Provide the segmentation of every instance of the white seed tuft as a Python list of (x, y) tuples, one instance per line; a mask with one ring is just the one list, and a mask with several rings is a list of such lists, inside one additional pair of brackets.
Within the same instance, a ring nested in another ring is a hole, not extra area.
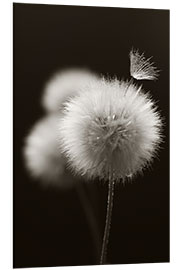
[(131, 76), (137, 80), (156, 80), (159, 74), (158, 75), (159, 71), (154, 65), (154, 62), (150, 62), (150, 61), (152, 57), (151, 57), (147, 59), (145, 58), (144, 53), (141, 54), (140, 55), (138, 50), (131, 50), (130, 55), (129, 53), (130, 61), (130, 72)]

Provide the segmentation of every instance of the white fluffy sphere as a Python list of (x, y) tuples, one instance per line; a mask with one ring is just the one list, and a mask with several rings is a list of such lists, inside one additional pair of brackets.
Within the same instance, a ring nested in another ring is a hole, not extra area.
[(27, 168), (33, 177), (38, 180), (45, 185), (54, 185), (64, 187), (69, 186), (71, 183), (67, 181), (65, 182), (63, 177), (63, 173), (65, 168), (65, 161), (63, 156), (60, 151), (58, 144), (57, 135), (57, 116), (51, 115), (44, 118), (36, 123), (27, 137), (25, 141), (25, 145), (23, 150), (24, 154), (25, 162)]
[(96, 80), (97, 76), (93, 73), (85, 69), (84, 69), (73, 68), (58, 72), (46, 83), (44, 93), (42, 99), (42, 103), (44, 108), (49, 112), (54, 112), (59, 110), (64, 102), (70, 97), (74, 96), (77, 92), (78, 91), (84, 89), (89, 82), (93, 80)]
[(69, 161), (69, 165), (78, 173), (85, 175), (89, 178), (93, 178), (98, 177), (106, 180), (110, 178), (117, 181), (124, 180), (128, 177), (132, 177), (137, 173), (142, 171), (152, 160), (156, 152), (161, 139), (160, 131), (162, 123), (160, 117), (152, 100), (149, 95), (142, 92), (141, 88), (130, 82), (119, 81), (116, 79), (110, 81), (103, 78), (88, 84), (85, 89), (65, 104), (64, 116), (60, 119), (59, 128), (60, 144)]

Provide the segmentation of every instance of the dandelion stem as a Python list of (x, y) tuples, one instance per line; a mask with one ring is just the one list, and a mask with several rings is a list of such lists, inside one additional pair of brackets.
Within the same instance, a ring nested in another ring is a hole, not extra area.
[(100, 236), (99, 229), (95, 215), (90, 201), (88, 198), (84, 188), (82, 185), (83, 184), (80, 184), (76, 185), (76, 191), (78, 195), (80, 201), (86, 217), (89, 227), (91, 233), (94, 246), (94, 253), (96, 261), (96, 263), (98, 263), (100, 252)]
[(108, 190), (108, 198), (107, 205), (106, 220), (104, 232), (102, 248), (100, 262), (100, 264), (104, 264), (106, 263), (106, 259), (107, 249), (109, 238), (111, 224), (111, 220), (113, 204), (114, 191), (114, 187), (115, 181), (110, 178), (109, 177)]

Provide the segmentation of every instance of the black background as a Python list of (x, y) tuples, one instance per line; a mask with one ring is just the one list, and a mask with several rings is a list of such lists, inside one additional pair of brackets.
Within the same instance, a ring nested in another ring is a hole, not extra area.
[[(24, 4), (14, 4), (14, 128), (14, 242), (14, 267), (32, 267), (78, 265), (96, 264), (93, 244), (85, 216), (75, 190), (44, 189), (30, 177), (24, 166), (22, 153), (23, 141), (33, 124), (45, 113), (40, 104), (44, 84), (54, 72), (65, 67), (86, 67), (103, 74), (115, 75), (119, 78), (129, 78), (129, 60), (128, 55), (131, 48), (138, 48), (141, 52), (145, 51), (147, 57), (153, 56), (153, 60), (161, 71), (159, 80), (155, 82), (143, 81), (145, 91), (149, 91), (156, 101), (165, 120), (164, 133), (164, 142), (159, 154), (159, 158), (155, 160), (151, 169), (146, 171), (144, 175), (137, 178), (133, 183), (116, 186), (111, 232), (108, 253), (108, 264), (169, 262), (169, 11), (163, 10), (128, 9), (101, 7), (60, 6)], [(101, 234), (103, 233), (106, 208), (107, 186), (97, 181), (84, 184), (87, 193), (94, 207)]]

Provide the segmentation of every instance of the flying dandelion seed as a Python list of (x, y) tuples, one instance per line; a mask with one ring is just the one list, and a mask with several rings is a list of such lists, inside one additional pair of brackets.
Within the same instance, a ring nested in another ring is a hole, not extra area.
[(138, 50), (131, 50), (130, 55), (129, 53), (130, 59), (130, 72), (131, 76), (137, 80), (156, 80), (159, 74), (158, 75), (159, 71), (154, 65), (154, 62), (150, 62), (150, 61), (152, 57), (151, 57), (147, 59), (145, 58), (144, 53), (140, 54), (139, 54)]
[(65, 182), (62, 176), (65, 168), (65, 161), (63, 156), (59, 150), (57, 136), (57, 116), (49, 116), (37, 122), (30, 132), (25, 141), (25, 146), (23, 150), (25, 161), (26, 166), (29, 171), (34, 178), (38, 180), (44, 185), (53, 185), (63, 187), (67, 187), (71, 185), (70, 181)]
[(97, 75), (85, 69), (76, 68), (69, 69), (59, 72), (57, 72), (46, 84), (44, 92), (42, 99), (42, 104), (45, 109), (49, 112), (53, 112), (57, 111), (61, 108), (63, 103), (70, 97), (74, 96), (77, 92), (78, 91), (84, 89), (84, 88), (90, 81), (95, 80), (97, 79)]
[(161, 138), (160, 132), (161, 128), (161, 120), (153, 101), (148, 94), (143, 93), (141, 87), (129, 82), (119, 81), (116, 79), (110, 81), (103, 78), (88, 84), (84, 90), (65, 104), (64, 116), (60, 119), (59, 124), (60, 145), (63, 151), (66, 155), (69, 161), (69, 165), (73, 168), (75, 172), (85, 175), (89, 178), (99, 177), (100, 179), (109, 180), (110, 178), (116, 181), (124, 180), (128, 177), (131, 177), (144, 170), (152, 160), (158, 148)]

